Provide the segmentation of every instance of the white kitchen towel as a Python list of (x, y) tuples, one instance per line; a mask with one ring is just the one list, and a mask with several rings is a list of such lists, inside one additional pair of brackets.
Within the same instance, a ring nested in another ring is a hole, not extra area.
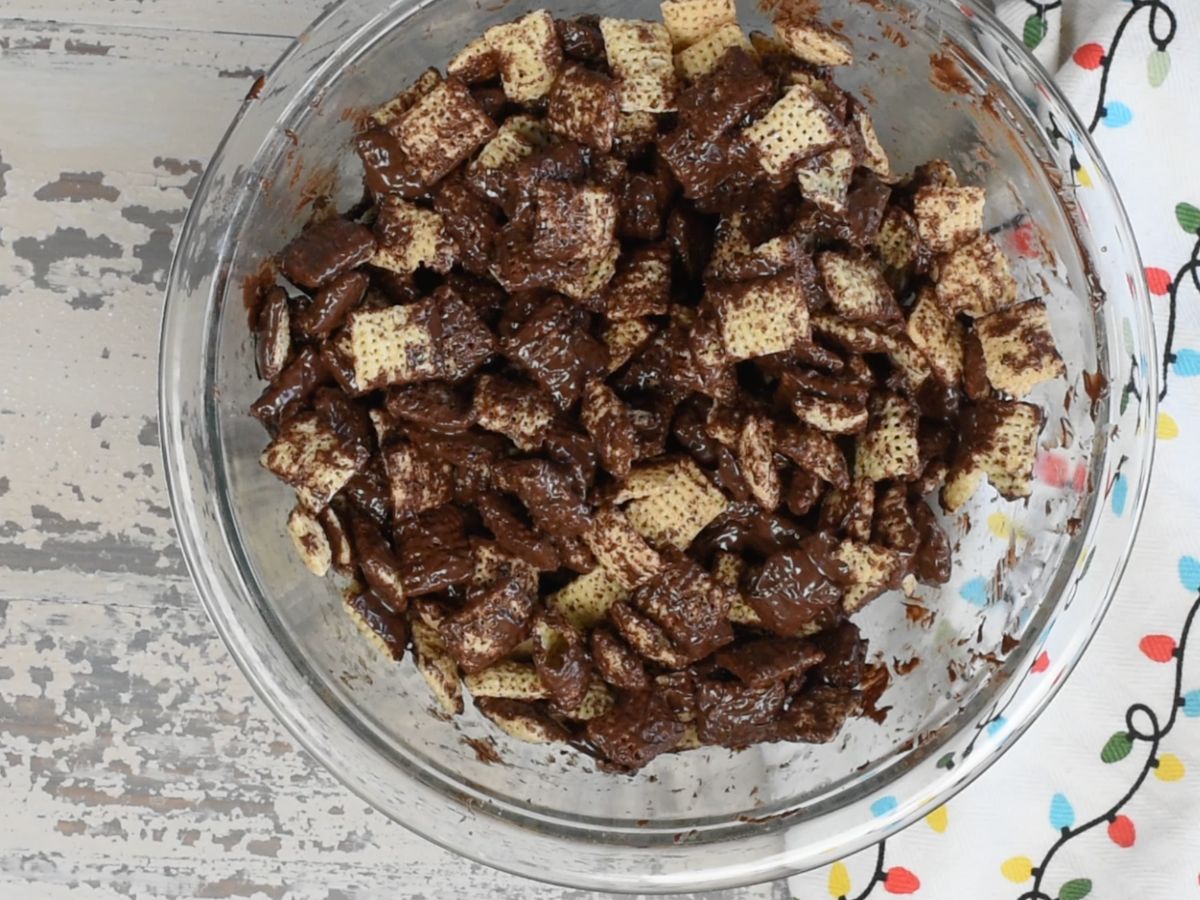
[[(1200, 621), (1188, 647), (1188, 624), (1200, 600), (1200, 226), (1200, 0), (1003, 0), (996, 12), (1054, 76), (1099, 145), (1133, 221), (1150, 290), (1163, 376), (1156, 462), (1147, 507), (1136, 547), (1113, 606), (1085, 658), (1048, 710), (1011, 751), (969, 788), (927, 818), (886, 842), (880, 865), (877, 848), (788, 882), (797, 900), (906, 896), (939, 900), (1183, 900), (1200, 897)], [(1165, 723), (1176, 705), (1175, 725), (1151, 756), (1148, 743), (1124, 741), (1126, 713), (1133, 704), (1145, 704)], [(1086, 188), (1090, 173), (1081, 172), (1078, 180)]]

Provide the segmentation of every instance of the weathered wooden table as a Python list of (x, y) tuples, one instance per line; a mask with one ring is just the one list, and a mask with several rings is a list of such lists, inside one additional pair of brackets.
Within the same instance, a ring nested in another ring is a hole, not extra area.
[[(254, 80), (324, 6), (321, 0), (0, 0), (0, 497), (0, 899), (203, 898), (558, 897), (577, 894), (511, 877), (461, 860), (392, 824), (346, 791), (291, 742), (250, 689), (212, 629), (191, 587), (174, 535), (162, 474), (156, 420), (157, 341), (164, 282), (173, 242), (207, 158)], [(782, 884), (738, 893), (740, 897), (787, 896)]]

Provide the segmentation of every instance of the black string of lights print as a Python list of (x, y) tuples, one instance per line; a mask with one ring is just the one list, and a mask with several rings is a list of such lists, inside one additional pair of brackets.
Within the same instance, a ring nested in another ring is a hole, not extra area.
[[(1084, 70), (1100, 70), (1099, 88), (1092, 114), (1087, 126), (1090, 134), (1102, 123), (1121, 125), (1132, 115), (1123, 104), (1111, 100), (1109, 93), (1111, 71), (1129, 27), (1140, 17), (1145, 23), (1147, 35), (1154, 47), (1146, 59), (1147, 79), (1152, 88), (1165, 82), (1171, 62), (1168, 50), (1178, 32), (1177, 17), (1170, 5), (1162, 0), (1133, 0), (1119, 22), (1107, 47), (1093, 42), (1082, 45), (1073, 52), (1072, 60)], [(1200, 209), (1189, 203), (1179, 203), (1175, 210), (1177, 221), (1186, 232), (1199, 236), (1189, 258), (1172, 277), (1159, 269), (1146, 272), (1153, 292), (1168, 294), (1168, 325), (1163, 348), (1161, 382), (1159, 400), (1164, 399), (1168, 392), (1172, 367), (1177, 360), (1174, 350), (1174, 336), (1179, 293), (1188, 280), (1200, 294), (1200, 261)], [(1122, 397), (1123, 407), (1130, 395), (1139, 396), (1136, 384), (1125, 385)], [(1072, 169), (1077, 172), (1080, 166), (1072, 153)], [(1031, 25), (1026, 22), (1027, 44)], [(1034, 0), (1025, 0), (1035, 6)]]
[(1166, 767), (1179, 765), (1175, 757), (1160, 753), (1163, 742), (1172, 731), (1182, 710), (1200, 701), (1200, 692), (1183, 693), (1183, 675), (1186, 650), (1193, 625), (1200, 610), (1200, 594), (1192, 603), (1177, 641), (1168, 635), (1157, 634), (1144, 636), (1139, 644), (1142, 653), (1157, 663), (1174, 663), (1173, 688), (1169, 712), (1164, 723), (1151, 706), (1142, 702), (1132, 703), (1125, 712), (1125, 729), (1112, 734), (1099, 753), (1104, 764), (1115, 764), (1131, 755), (1136, 744), (1147, 745), (1148, 751), (1131, 785), (1110, 807), (1079, 825), (1074, 824), (1074, 811), (1064, 797), (1056, 794), (1050, 809), (1051, 822), (1060, 828), (1060, 835), (1035, 866), (1021, 856), (1008, 860), (1002, 868), (1008, 877), (1017, 881), (1033, 878), (1032, 886), (1019, 896), (1017, 900), (1081, 900), (1091, 892), (1093, 882), (1087, 877), (1073, 877), (1063, 882), (1053, 895), (1043, 888), (1051, 862), (1064, 846), (1102, 825), (1106, 826), (1109, 838), (1118, 846), (1127, 847), (1134, 843), (1136, 831), (1133, 822), (1121, 812), (1142, 787), (1150, 773), (1156, 770), (1174, 777), (1174, 773), (1166, 773)]
[[(1061, 883), (1053, 895), (1043, 888), (1052, 862), (1065, 846), (1104, 824), (1111, 841), (1126, 848), (1134, 843), (1136, 831), (1133, 821), (1121, 813), (1156, 769), (1166, 781), (1179, 776), (1170, 769), (1181, 765), (1174, 756), (1159, 751), (1177, 723), (1181, 709), (1193, 716), (1200, 713), (1200, 690), (1183, 692), (1184, 665), (1191, 632), (1200, 611), (1200, 595), (1196, 596), (1188, 612), (1178, 640), (1166, 634), (1145, 635), (1138, 644), (1143, 655), (1158, 663), (1174, 663), (1170, 711), (1164, 722), (1149, 704), (1136, 701), (1125, 712), (1124, 727), (1108, 739), (1099, 753), (1102, 763), (1115, 765), (1131, 755), (1136, 745), (1147, 745), (1147, 752), (1132, 783), (1111, 806), (1086, 821), (1075, 825), (1073, 809), (1065, 797), (1056, 794), (1050, 808), (1051, 821), (1061, 832), (1037, 864), (1024, 857), (1013, 857), (1001, 866), (1006, 877), (1017, 883), (1032, 880), (1032, 884), (1016, 900), (1082, 900), (1091, 893), (1093, 883), (1089, 877), (1071, 877)], [(879, 887), (892, 894), (910, 894), (920, 886), (916, 876), (904, 867), (886, 865), (886, 840), (876, 846), (875, 863), (869, 879), (860, 892), (850, 895), (849, 876), (840, 862), (830, 872), (830, 894), (838, 900), (866, 900)], [(1040, 657), (1034, 664), (1035, 671), (1043, 664)], [(996, 712), (987, 721), (996, 720)], [(945, 756), (938, 764), (946, 764)]]
[[(1120, 846), (1132, 846), (1136, 827), (1121, 811), (1140, 790), (1149, 774), (1165, 765), (1159, 749), (1176, 724), (1178, 713), (1190, 702), (1200, 702), (1200, 692), (1181, 693), (1187, 641), (1200, 608), (1200, 595), (1189, 609), (1179, 642), (1165, 635), (1146, 636), (1140, 644), (1143, 653), (1157, 662), (1175, 662), (1171, 711), (1163, 724), (1150, 706), (1141, 702), (1130, 705), (1125, 714), (1125, 730), (1113, 733), (1100, 752), (1103, 763), (1115, 764), (1131, 754), (1136, 743), (1150, 747), (1141, 767), (1129, 788), (1106, 810), (1079, 825), (1074, 825), (1074, 812), (1065, 798), (1054, 797), (1050, 819), (1060, 827), (1060, 834), (1037, 865), (1020, 856), (1004, 863), (1005, 875), (1017, 882), (1033, 879), (1032, 887), (1021, 894), (1017, 900), (1083, 900), (1092, 890), (1092, 881), (1084, 877), (1066, 879), (1053, 896), (1042, 889), (1050, 865), (1063, 846), (1104, 824), (1112, 841)], [(1146, 21), (1149, 36), (1155, 47), (1147, 59), (1147, 77), (1152, 87), (1160, 86), (1171, 68), (1168, 48), (1177, 34), (1176, 14), (1164, 0), (1134, 0), (1117, 26), (1107, 51), (1098, 44), (1086, 44), (1074, 51), (1073, 60), (1084, 69), (1101, 69), (1099, 91), (1088, 129), (1091, 134), (1106, 117), (1128, 115), (1122, 107), (1109, 108), (1108, 91), (1111, 68), (1127, 28), (1144, 11), (1149, 11)], [(1189, 257), (1165, 286), (1170, 306), (1163, 353), (1160, 401), (1167, 395), (1171, 366), (1175, 363), (1174, 338), (1179, 293), (1189, 283), (1200, 296), (1200, 207), (1183, 201), (1174, 208), (1177, 221), (1182, 230), (1197, 237)], [(845, 870), (831, 872), (830, 893), (838, 900), (867, 900), (881, 884), (892, 893), (910, 893), (917, 879), (903, 867), (886, 867), (886, 840), (877, 844), (874, 868), (863, 890), (851, 896)], [(1024, 1), (1033, 10), (1023, 26), (1022, 41), (1032, 51), (1048, 34), (1047, 13), (1062, 6), (1063, 0), (1048, 2)], [(1050, 138), (1056, 149), (1062, 139), (1071, 146), (1069, 165), (1075, 175), (1082, 169), (1070, 139), (1050, 114)], [(1134, 358), (1130, 380), (1123, 388), (1120, 402), (1122, 414), (1131, 398), (1143, 400), (1136, 378), (1137, 362)], [(976, 726), (976, 734), (962, 755), (970, 755), (976, 740), (990, 724), (1002, 720), (1004, 710), (994, 710)], [(939, 768), (955, 767), (956, 755), (950, 752), (938, 760)], [(1043, 663), (1040, 658), (1034, 664), (1035, 670)], [(892, 878), (893, 874), (903, 874), (906, 878)]]

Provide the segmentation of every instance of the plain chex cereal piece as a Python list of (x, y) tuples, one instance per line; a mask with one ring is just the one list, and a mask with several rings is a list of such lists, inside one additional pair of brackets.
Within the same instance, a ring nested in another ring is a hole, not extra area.
[(546, 122), (552, 131), (569, 139), (590, 146), (604, 154), (610, 151), (615, 134), (620, 108), (617, 89), (611, 78), (579, 66), (570, 66), (559, 75), (550, 94)]
[(766, 511), (772, 511), (779, 505), (781, 488), (779, 475), (774, 463), (773, 431), (771, 421), (765, 416), (753, 415), (747, 417), (738, 435), (736, 446), (736, 454), (744, 477), (756, 502)]
[(372, 389), (391, 384), (404, 384), (440, 377), (441, 369), (432, 323), (435, 312), (429, 300), (418, 303), (373, 309), (360, 309), (352, 313), (349, 325), (355, 380), (362, 389)]
[(377, 238), (377, 248), (369, 264), (401, 274), (411, 274), (423, 266), (439, 273), (447, 273), (454, 264), (454, 245), (445, 230), (442, 216), (436, 212), (408, 202), (396, 196), (388, 196), (382, 201), (374, 230)]
[(425, 185), (433, 185), (492, 137), (496, 126), (474, 99), (466, 85), (456, 79), (449, 79), (434, 88), (420, 99), (394, 126), (396, 137), (411, 166)]
[(907, 383), (907, 389), (914, 394), (933, 373), (932, 367), (926, 357), (906, 334), (883, 333), (881, 339), (890, 358), (897, 371)]
[(935, 253), (949, 252), (979, 236), (983, 223), (983, 214), (986, 196), (984, 189), (976, 186), (963, 187), (955, 186), (926, 186), (918, 190), (912, 203), (921, 240)]
[(812, 329), (821, 335), (850, 350), (860, 353), (871, 353), (886, 352), (887, 348), (881, 332), (864, 323), (848, 322), (828, 312), (814, 313), (811, 319)]
[(793, 272), (768, 278), (709, 288), (718, 316), (722, 342), (730, 357), (736, 361), (785, 351), (810, 336), (808, 305), (801, 280)]
[(886, 591), (898, 588), (904, 573), (904, 556), (895, 550), (881, 545), (852, 541), (843, 541), (834, 550), (833, 556), (848, 567), (852, 583), (845, 588), (843, 595), (843, 610), (850, 616)]
[(606, 617), (611, 606), (628, 595), (615, 576), (602, 565), (598, 565), (592, 571), (581, 575), (547, 598), (549, 606), (560, 611), (569, 622), (577, 628), (590, 629)]
[(615, 130), (614, 139), (615, 143), (624, 148), (635, 148), (649, 143), (657, 136), (658, 128), (658, 119), (653, 113), (646, 111), (626, 111), (622, 110), (619, 114)]
[(837, 213), (845, 212), (847, 197), (855, 165), (853, 152), (847, 147), (836, 147), (828, 151), (814, 156), (800, 164), (797, 170), (797, 179), (804, 197), (822, 208)]
[(506, 436), (525, 452), (533, 452), (540, 448), (555, 415), (555, 408), (550, 398), (533, 386), (521, 384), (493, 375), (484, 375), (477, 382), (473, 405), (479, 426)]
[(468, 167), (468, 176), (477, 175), (480, 170), (493, 170), (510, 168), (546, 145), (549, 139), (549, 133), (544, 123), (529, 116), (519, 115), (507, 118), (494, 135)]
[(734, 47), (740, 47), (752, 53), (753, 49), (741, 27), (734, 22), (721, 27), (675, 55), (675, 66), (677, 74), (688, 81), (694, 81), (713, 71), (727, 51)]
[(499, 61), (495, 51), (484, 35), (471, 40), (448, 63), (446, 69), (448, 76), (458, 78), (467, 83), (472, 84), (489, 80), (499, 75)]
[(778, 40), (796, 57), (815, 66), (836, 66), (847, 65), (853, 62), (853, 56), (849, 43), (846, 39), (829, 28), (815, 21), (789, 17), (776, 23), (776, 33)]
[[(623, 493), (636, 486), (643, 493), (624, 508), (633, 527), (654, 546), (686, 548), (700, 531), (725, 510), (728, 501), (690, 458), (660, 460), (634, 469), (624, 487)], [(623, 502), (620, 493), (615, 502)]]
[(262, 453), (260, 461), (263, 466), (295, 489), (300, 502), (312, 511), (321, 511), (359, 469), (367, 463), (370, 454), (359, 442), (347, 445), (320, 415), (310, 412), (299, 414), (286, 421), (275, 438)]
[(866, 407), (845, 401), (799, 393), (792, 402), (793, 411), (800, 421), (828, 434), (852, 434), (860, 432), (867, 426), (869, 415)]
[(993, 388), (1018, 398), (1024, 396), (1038, 384), (1065, 375), (1065, 367), (1055, 345), (1045, 304), (1041, 301), (1031, 300), (979, 318), (973, 325), (982, 347), (987, 377)]
[(605, 714), (614, 706), (615, 700), (610, 690), (598, 679), (594, 679), (588, 689), (582, 701), (574, 708), (560, 710), (563, 716), (574, 721), (586, 722)]
[(621, 321), (653, 315), (665, 315), (668, 311), (671, 271), (671, 257), (669, 249), (663, 245), (637, 249), (627, 260), (623, 262), (604, 293), (604, 313), (610, 320)]
[(844, 130), (834, 114), (818, 97), (816, 93), (807, 85), (791, 85), (768, 112), (742, 132), (757, 151), (761, 165), (770, 175), (779, 175), (792, 169), (803, 159), (845, 142)]
[(414, 84), (374, 111), (370, 118), (374, 124), (385, 127), (392, 126), (420, 99), (442, 82), (441, 74), (434, 68), (429, 68), (422, 73)]
[(1032, 490), (1033, 468), (1037, 450), (1037, 438), (1043, 422), (1043, 415), (1039, 407), (1026, 403), (1011, 401), (987, 401), (976, 406), (966, 427), (959, 453), (952, 464), (942, 491), (942, 506), (948, 512), (954, 512), (973, 495), (985, 476), (1002, 497), (1011, 500), (1028, 496)]
[(674, 110), (675, 78), (671, 39), (667, 29), (663, 25), (646, 21), (609, 18), (601, 18), (600, 25), (609, 64), (617, 81), (622, 111), (659, 113)]
[(941, 503), (944, 510), (948, 513), (955, 512), (971, 498), (983, 483), (986, 474), (981, 467), (968, 467), (964, 465), (947, 472), (941, 490)]
[(613, 193), (605, 188), (573, 185), (563, 181), (545, 181), (538, 184), (535, 193), (537, 208), (533, 246), (534, 253), (540, 258), (562, 261), (603, 259), (613, 244), (617, 215), (617, 204)]
[(871, 116), (862, 104), (855, 102), (852, 107), (850, 124), (862, 149), (864, 166), (877, 174), (881, 179), (888, 180), (892, 175), (890, 162), (877, 133)]
[(503, 89), (507, 98), (516, 103), (527, 104), (541, 99), (549, 93), (562, 64), (562, 52), (553, 18), (546, 10), (537, 10), (511, 23), (494, 26), (485, 33), (485, 39), (496, 55)]
[(476, 673), (466, 675), (465, 684), (473, 696), (533, 701), (548, 698), (549, 694), (533, 666), (513, 661), (504, 661)]
[(1017, 300), (1017, 284), (1003, 251), (991, 237), (984, 235), (961, 247), (941, 262), (937, 272), (936, 291), (939, 301), (951, 314), (964, 313), (974, 318), (1008, 307)]
[(623, 512), (618, 509), (602, 509), (595, 514), (591, 527), (583, 536), (584, 541), (599, 563), (624, 589), (629, 590), (646, 581), (662, 568), (663, 562), (659, 555), (634, 528)]
[(873, 260), (863, 257), (856, 257), (834, 252), (824, 252), (817, 255), (817, 264), (826, 291), (836, 312), (847, 320), (887, 324), (901, 321), (903, 317), (882, 272)]
[(393, 506), (397, 517), (406, 513), (418, 513), (440, 506), (453, 500), (452, 468), (445, 463), (432, 459), (412, 444), (406, 443), (395, 443), (382, 450), (385, 470), (389, 481)]
[(934, 290), (926, 286), (919, 292), (917, 301), (909, 315), (906, 330), (908, 337), (926, 359), (934, 374), (944, 385), (957, 386), (962, 376), (963, 364), (963, 328), (956, 318), (945, 311), (937, 300)]
[(413, 618), (410, 623), (416, 665), (443, 711), (450, 715), (462, 714), (463, 703), (460, 679), (457, 666), (436, 630), (418, 618)]
[(296, 505), (287, 518), (287, 529), (299, 556), (306, 567), (313, 574), (321, 578), (327, 573), (334, 561), (330, 542), (325, 530), (314, 514), (302, 505)]
[(598, 295), (615, 275), (620, 252), (620, 245), (614, 240), (601, 255), (587, 258), (586, 263), (576, 271), (561, 276), (555, 280), (554, 287), (561, 293), (572, 299), (583, 301)]
[(811, 263), (803, 244), (796, 235), (785, 233), (758, 244), (752, 248), (751, 256), (755, 263), (764, 267), (767, 271), (772, 273), (791, 269), (796, 269)]
[(660, 7), (664, 25), (670, 36), (673, 47), (677, 50), (690, 46), (723, 26), (736, 23), (736, 13), (734, 0), (663, 0)]
[(867, 431), (857, 440), (855, 462), (855, 478), (876, 482), (890, 479), (909, 480), (919, 475), (921, 463), (917, 440), (918, 410), (907, 398), (897, 394), (888, 394), (873, 399)]
[(648, 342), (655, 332), (654, 325), (647, 319), (630, 319), (609, 322), (604, 326), (601, 337), (609, 351), (609, 371), (614, 372), (621, 368), (629, 359)]
[(480, 697), (476, 704), (481, 714), (493, 723), (511, 738), (527, 743), (540, 744), (560, 742), (568, 738), (569, 734), (564, 727), (549, 716), (531, 704), (520, 701), (488, 697)]
[(884, 214), (876, 239), (876, 246), (879, 257), (887, 269), (898, 272), (907, 272), (918, 263), (922, 249), (916, 221), (909, 213), (898, 207), (890, 206)]

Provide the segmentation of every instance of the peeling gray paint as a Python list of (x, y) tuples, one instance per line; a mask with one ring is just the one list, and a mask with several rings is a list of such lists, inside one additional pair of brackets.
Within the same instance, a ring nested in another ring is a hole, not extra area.
[(172, 259), (173, 249), (173, 232), (159, 230), (152, 233), (148, 241), (134, 247), (133, 256), (141, 262), (140, 270), (131, 275), (132, 280), (137, 283), (154, 285), (159, 288), (165, 287), (166, 276)]
[(78, 55), (106, 56), (112, 48), (112, 45), (88, 42), (74, 39), (67, 39), (64, 46), (66, 53)]
[(186, 215), (186, 210), (179, 208), (175, 209), (153, 210), (144, 205), (134, 205), (125, 207), (121, 211), (122, 217), (131, 222), (145, 226), (154, 230), (161, 230), (173, 232), (173, 226), (182, 223)]
[[(135, 542), (126, 535), (104, 534), (92, 540), (67, 540), (47, 537), (36, 549), (11, 543), (0, 545), (0, 567), (32, 573), (65, 569), (88, 572), (125, 572), (144, 576), (187, 575), (180, 550), (172, 544), (156, 549), (141, 542)], [(15, 526), (17, 535), (24, 531), (16, 523), (8, 522), (0, 526), (0, 536), (4, 536), (5, 526)]]
[(114, 186), (104, 184), (104, 172), (62, 172), (55, 181), (45, 184), (34, 193), (35, 199), (47, 202), (62, 202), (81, 203), (100, 200), (114, 203), (120, 196), (120, 190)]
[(19, 37), (14, 39), (4, 38), (0, 38), (0, 49), (17, 51), (26, 50), (47, 50), (51, 49), (52, 41), (50, 37), (33, 38)]
[(17, 256), (28, 261), (33, 267), (33, 284), (44, 289), (54, 289), (48, 280), (51, 267), (54, 263), (72, 259), (84, 259), (92, 257), (108, 259), (122, 258), (121, 246), (105, 235), (90, 236), (82, 228), (72, 227), (59, 228), (46, 238), (22, 237), (13, 242), (12, 247)]
[(6, 174), (12, 170), (12, 166), (5, 163), (2, 150), (0, 153), (0, 198), (5, 197), (7, 192)]
[(263, 73), (263, 70), (252, 68), (248, 66), (230, 70), (223, 69), (218, 71), (218, 77), (223, 78), (239, 79), (256, 78)]
[(106, 417), (99, 412), (94, 412), (90, 421), (90, 425), (92, 429), (98, 429)]
[(204, 164), (201, 160), (191, 159), (186, 161), (171, 157), (155, 157), (153, 163), (154, 167), (175, 176), (181, 176), (191, 173), (192, 176), (182, 189), (183, 193), (189, 200), (193, 199), (204, 169)]
[(94, 532), (100, 527), (100, 523), (71, 520), (41, 504), (33, 504), (30, 511), (40, 531), (44, 533), (61, 534), (65, 535), (83, 532)]
[(97, 310), (102, 308), (105, 304), (105, 294), (87, 292), (82, 290), (67, 301), (69, 306), (74, 309), (85, 310)]
[(142, 425), (137, 436), (138, 443), (145, 446), (159, 447), (159, 436), (157, 419), (143, 416)]
[(0, 497), (8, 493), (10, 489), (10, 484), (8, 476), (0, 476)]

